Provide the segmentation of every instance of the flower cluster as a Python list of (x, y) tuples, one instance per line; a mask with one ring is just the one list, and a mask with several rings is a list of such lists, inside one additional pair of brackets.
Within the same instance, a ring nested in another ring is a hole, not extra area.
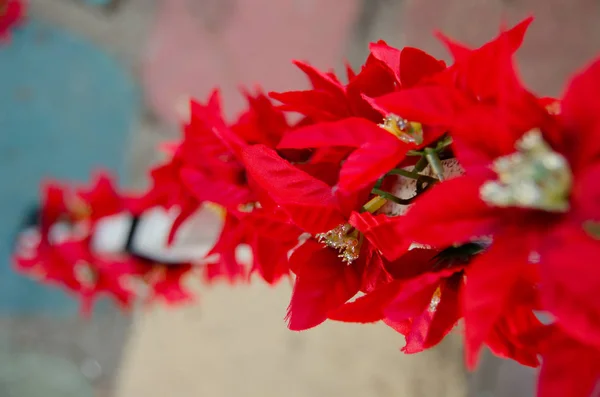
[[(440, 35), (455, 61), (450, 66), (416, 48), (394, 49), (382, 41), (371, 44), (369, 57), (358, 73), (348, 67), (345, 83), (332, 72), (322, 73), (304, 62), (295, 63), (309, 78), (312, 89), (269, 94), (246, 94), (249, 108), (232, 124), (222, 117), (217, 91), (203, 104), (193, 102), (182, 141), (168, 146), (171, 159), (151, 172), (153, 186), (141, 196), (116, 194), (106, 177), (99, 178), (92, 191), (75, 193), (67, 200), (65, 191), (51, 185), (46, 191), (38, 239), (28, 253), (16, 256), (20, 268), (79, 292), (87, 303), (95, 293), (108, 293), (126, 306), (133, 293), (120, 281), (136, 279), (170, 302), (186, 296), (179, 285), (183, 274), (198, 268), (207, 280), (246, 280), (255, 273), (271, 285), (291, 274), (295, 282), (286, 319), (291, 330), (306, 330), (328, 320), (362, 323), (383, 322), (405, 337), (404, 353), (416, 353), (435, 346), (460, 323), (464, 331), (467, 366), (473, 368), (482, 347), (531, 367), (541, 365), (538, 396), (591, 396), (600, 381), (600, 300), (593, 297), (600, 289), (600, 189), (600, 60), (572, 78), (562, 99), (538, 97), (521, 84), (512, 60), (532, 19), (528, 19), (475, 50)], [(168, 240), (174, 241), (187, 219), (209, 203), (218, 206), (224, 219), (219, 239), (205, 257), (189, 263), (165, 264), (143, 258), (125, 247), (119, 255), (105, 255), (89, 248), (96, 223), (103, 218), (123, 211), (137, 216), (155, 206), (178, 212)], [(63, 241), (52, 238), (53, 225), (66, 215), (79, 230)], [(253, 259), (247, 264), (235, 254), (240, 245), (249, 246)], [(284, 112), (301, 115), (291, 124)]]

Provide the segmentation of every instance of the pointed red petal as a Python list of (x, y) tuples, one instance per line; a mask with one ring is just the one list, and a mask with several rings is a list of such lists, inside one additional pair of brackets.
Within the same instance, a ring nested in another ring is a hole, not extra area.
[(253, 234), (275, 238), (279, 241), (287, 242), (296, 241), (302, 232), (296, 225), (294, 225), (286, 215), (280, 211), (267, 211), (263, 209), (256, 209), (251, 212), (243, 215), (242, 219), (246, 228), (252, 231)]
[(225, 277), (231, 284), (241, 278), (246, 276), (246, 270), (242, 263), (239, 262), (236, 253), (236, 249), (243, 240), (244, 227), (237, 218), (228, 213), (225, 218), (222, 230), (217, 241), (210, 251), (206, 256), (207, 258), (217, 253), (218, 257), (214, 262), (205, 265), (204, 274), (206, 281), (211, 282), (218, 278)]
[(252, 195), (250, 191), (247, 187), (233, 184), (222, 181), (212, 180), (206, 177), (203, 173), (191, 168), (184, 167), (180, 171), (181, 180), (183, 184), (195, 198), (199, 203), (209, 201), (221, 205), (226, 208), (236, 209), (241, 204), (249, 203), (252, 199)]
[(329, 313), (328, 318), (337, 321), (357, 323), (369, 323), (379, 321), (385, 317), (384, 310), (397, 295), (402, 285), (397, 281), (393, 281), (378, 288), (367, 294), (347, 303), (335, 310)]
[(280, 107), (282, 110), (298, 112), (315, 120), (321, 121), (336, 120), (345, 117), (350, 117), (351, 114), (345, 102), (341, 102), (335, 95), (325, 91), (290, 91), (279, 93), (271, 92), (268, 96), (284, 104)]
[(253, 260), (253, 271), (258, 272), (265, 282), (271, 285), (275, 284), (283, 277), (289, 274), (289, 267), (287, 254), (291, 247), (288, 245), (283, 244), (279, 241), (277, 236), (273, 239), (256, 235), (252, 244)]
[(390, 134), (376, 141), (369, 141), (353, 152), (346, 160), (342, 166), (339, 178), (338, 186), (341, 191), (348, 192), (355, 192), (365, 187), (374, 182), (399, 164), (405, 157), (407, 151), (413, 147), (402, 142)]
[(564, 330), (570, 334), (600, 350), (600, 301), (590, 298), (596, 296), (600, 288), (600, 282), (597, 263), (591, 259), (600, 257), (600, 242), (587, 235), (582, 228), (574, 225), (561, 228), (546, 239), (545, 246), (540, 253), (543, 265), (540, 272), (542, 279), (541, 295), (545, 306), (555, 316), (557, 321)]
[(171, 245), (174, 241), (177, 233), (179, 229), (184, 223), (199, 207), (199, 203), (192, 201), (186, 202), (188, 203), (183, 203), (180, 209), (180, 213), (176, 217), (172, 225), (168, 235), (167, 241), (167, 245)]
[(395, 77), (396, 81), (401, 82), (400, 75), (401, 70), (400, 63), (401, 51), (388, 45), (384, 41), (380, 41), (376, 43), (370, 43), (369, 47), (370, 51), (373, 56), (384, 64)]
[(402, 217), (397, 217), (391, 218), (383, 214), (376, 215), (366, 212), (363, 213), (353, 212), (350, 217), (350, 224), (358, 229), (369, 241), (374, 246), (389, 260), (393, 260), (401, 256), (408, 248), (411, 243), (403, 244), (398, 240), (402, 237), (397, 234), (398, 221), (400, 224), (403, 220)]
[(396, 323), (412, 318), (419, 315), (428, 308), (434, 293), (437, 288), (444, 279), (460, 271), (460, 269), (447, 269), (437, 272), (430, 272), (405, 282), (404, 283), (399, 293), (394, 300), (385, 310), (385, 317)]
[(455, 64), (453, 68), (456, 73), (455, 78), (459, 88), (469, 93), (477, 100), (484, 100), (497, 97), (498, 93), (504, 90), (507, 86), (514, 85), (518, 80), (512, 64), (513, 53), (521, 46), (525, 33), (533, 18), (528, 18), (513, 28), (500, 34), (497, 38), (475, 50)]
[(443, 62), (436, 59), (430, 55), (419, 49), (411, 47), (404, 47), (401, 52), (399, 62), (400, 81), (403, 87), (410, 87), (415, 85), (426, 77), (433, 75), (444, 70), (446, 65)]
[(340, 96), (343, 100), (345, 97), (345, 90), (343, 85), (326, 73), (321, 72), (316, 69), (307, 63), (296, 60), (292, 62), (305, 73), (308, 77), (314, 89), (327, 91)]
[(392, 72), (378, 60), (371, 55), (367, 60), (360, 72), (347, 86), (347, 93), (348, 101), (354, 115), (360, 116), (377, 123), (381, 122), (383, 118), (382, 114), (371, 106), (362, 96), (373, 97), (377, 97), (394, 91), (397, 85), (396, 78)]
[(511, 301), (509, 308), (501, 318), (497, 321), (486, 339), (486, 344), (491, 351), (497, 356), (502, 358), (514, 360), (523, 365), (533, 367), (539, 367), (539, 361), (540, 347), (545, 343), (550, 331), (547, 327), (540, 323), (530, 307), (525, 306), (515, 301)]
[(277, 155), (275, 151), (260, 145), (246, 148), (243, 156), (248, 172), (257, 183), (269, 192), (270, 197), (287, 212), (297, 225), (307, 232), (314, 234), (328, 231), (345, 222), (346, 220), (341, 213), (336, 199), (328, 185), (298, 169)]
[(548, 351), (544, 353), (542, 367), (539, 375), (537, 397), (598, 397), (600, 393), (600, 351), (570, 338), (565, 335), (560, 337), (550, 345)]
[(428, 86), (411, 88), (392, 93), (370, 100), (376, 107), (384, 110), (389, 113), (393, 113), (411, 121), (416, 121), (426, 125), (434, 126), (439, 125), (448, 127), (451, 126), (457, 114), (471, 104), (462, 93), (450, 87), (440, 86)]
[(436, 32), (435, 35), (446, 47), (452, 56), (455, 62), (459, 61), (471, 54), (472, 50), (466, 46), (451, 39), (444, 34), (440, 32)]
[(524, 268), (527, 264), (529, 252), (524, 236), (519, 234), (519, 238), (514, 238), (516, 231), (506, 231), (501, 235), (496, 235), (490, 249), (486, 252), (475, 257), (466, 270), (466, 283), (463, 296), (463, 306), (465, 322), (465, 335), (467, 366), (472, 369), (476, 366), (479, 352), (494, 325), (506, 307), (511, 290), (519, 278)]
[(584, 71), (576, 75), (571, 81), (568, 86), (561, 105), (561, 113), (560, 117), (569, 131), (569, 140), (575, 140), (576, 143), (573, 155), (574, 161), (582, 162), (585, 166), (592, 159), (597, 159), (600, 155), (600, 116), (597, 111), (600, 107), (600, 100), (596, 94), (600, 88), (600, 59), (596, 59), (592, 64), (587, 67)]
[(287, 132), (279, 144), (277, 148), (312, 148), (342, 146), (353, 147), (358, 147), (367, 142), (378, 138), (385, 134), (389, 134), (374, 123), (363, 118), (353, 117), (337, 121), (318, 123), (295, 129)]
[(461, 281), (462, 277), (462, 273), (457, 273), (440, 285), (440, 300), (434, 310), (427, 310), (413, 320), (410, 331), (406, 336), (406, 344), (401, 351), (407, 354), (413, 354), (432, 347), (440, 343), (443, 339), (455, 326), (461, 316), (460, 306), (458, 296), (458, 285)]
[(352, 66), (347, 62), (349, 61), (345, 61), (345, 67), (347, 80), (350, 81), (356, 77), (356, 74), (352, 68)]
[[(312, 328), (325, 321), (329, 313), (346, 302), (357, 293), (360, 285), (360, 278), (353, 266), (349, 266), (341, 261), (337, 256), (337, 252), (331, 248), (327, 248), (315, 242), (309, 241), (305, 244), (311, 244), (312, 251), (308, 253), (303, 251), (303, 262), (301, 266), (296, 266), (298, 271), (291, 300), (288, 309), (287, 319), (289, 329), (298, 331)], [(299, 252), (295, 252), (292, 257)]]
[(480, 198), (479, 189), (486, 178), (477, 175), (454, 178), (437, 184), (419, 198), (403, 217), (403, 221), (396, 222), (397, 232), (410, 242), (418, 243), (443, 249), (456, 243), (465, 243), (476, 237), (488, 235), (498, 216), (498, 209), (489, 206)]

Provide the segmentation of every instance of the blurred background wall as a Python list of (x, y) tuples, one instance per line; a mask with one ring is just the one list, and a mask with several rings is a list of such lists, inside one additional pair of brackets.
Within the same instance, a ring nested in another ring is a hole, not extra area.
[(91, 169), (102, 164), (118, 174), (124, 183), (142, 188), (147, 182), (145, 172), (157, 159), (155, 143), (178, 135), (178, 110), (189, 95), (203, 99), (214, 86), (221, 86), (227, 115), (233, 116), (243, 104), (236, 88), (261, 84), (266, 91), (303, 88), (307, 83), (302, 74), (291, 65), (291, 59), (303, 59), (320, 68), (340, 70), (346, 58), (357, 68), (368, 54), (368, 42), (382, 38), (394, 46), (415, 45), (439, 57), (448, 57), (432, 33), (436, 29), (475, 46), (492, 38), (503, 20), (511, 24), (530, 14), (537, 16), (518, 58), (524, 80), (541, 94), (559, 95), (566, 77), (593, 57), (600, 47), (600, 3), (590, 0), (175, 0), (31, 0), (31, 18), (0, 51), (1, 106), (0, 175), (6, 183), (0, 196), (4, 222), (0, 228), (2, 264), (0, 271), (0, 396), (234, 396), (467, 396), (531, 396), (534, 372), (486, 356), (478, 372), (469, 377), (464, 373), (458, 333), (438, 348), (415, 357), (399, 354), (403, 339), (383, 325), (359, 326), (331, 323), (299, 334), (288, 331), (283, 320), (291, 287), (286, 284), (273, 289), (260, 285), (203, 287), (190, 280), (200, 296), (198, 304), (176, 310), (159, 307), (137, 311), (132, 318), (123, 317), (106, 304), (89, 322), (77, 317), (75, 303), (59, 291), (47, 289), (13, 274), (8, 263), (11, 240), (23, 212), (36, 199), (39, 180), (46, 176), (85, 181)]

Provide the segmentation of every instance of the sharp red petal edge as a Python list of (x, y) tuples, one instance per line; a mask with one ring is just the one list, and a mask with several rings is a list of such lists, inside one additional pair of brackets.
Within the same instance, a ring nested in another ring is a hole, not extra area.
[(339, 96), (340, 101), (345, 101), (345, 88), (338, 81), (328, 74), (319, 71), (307, 63), (296, 60), (292, 62), (307, 75), (314, 89), (327, 91)]
[(373, 183), (383, 175), (398, 165), (405, 157), (408, 150), (412, 148), (411, 146), (402, 142), (390, 134), (382, 136), (379, 140), (369, 141), (365, 143), (348, 156), (341, 169), (338, 184), (339, 191), (349, 192), (355, 192)]
[(366, 142), (376, 139), (388, 133), (369, 120), (356, 117), (350, 117), (338, 121), (318, 123), (295, 129), (287, 132), (279, 144), (277, 148), (313, 148), (343, 146), (358, 148)]
[(542, 285), (541, 290), (541, 298), (547, 310), (551, 312), (563, 329), (574, 337), (600, 350), (600, 302), (594, 298), (600, 290), (600, 281), (598, 277), (598, 267), (595, 258), (600, 258), (600, 242), (585, 233), (581, 225), (568, 223), (563, 225), (546, 237), (544, 246), (540, 251), (542, 264), (540, 272)]
[(394, 299), (402, 286), (401, 282), (397, 281), (393, 281), (376, 289), (369, 293), (343, 305), (329, 313), (328, 318), (334, 320), (343, 322), (364, 323), (369, 323), (379, 321), (385, 318), (384, 310)]
[(300, 170), (282, 158), (273, 150), (261, 145), (255, 145), (245, 149), (243, 156), (248, 172), (256, 183), (268, 192), (269, 196), (288, 213), (295, 223), (305, 231), (314, 234), (328, 231), (346, 222), (346, 218), (342, 215), (339, 205), (330, 186)]
[(428, 272), (405, 282), (400, 292), (385, 310), (385, 317), (395, 323), (410, 319), (421, 314), (429, 305), (435, 291), (442, 280), (460, 271), (461, 269), (454, 268), (452, 269), (447, 269), (437, 272)]
[(402, 349), (403, 353), (410, 354), (417, 353), (434, 346), (441, 342), (446, 335), (451, 332), (462, 315), (459, 302), (459, 290), (458, 286), (461, 282), (462, 272), (457, 272), (448, 279), (442, 281), (440, 285), (440, 300), (434, 311), (427, 308), (422, 313), (412, 320), (410, 330), (406, 335), (406, 344)]
[(479, 352), (497, 320), (499, 319), (508, 306), (510, 293), (528, 264), (529, 251), (528, 247), (527, 236), (517, 230), (507, 230), (500, 234), (496, 234), (491, 247), (485, 252), (476, 256), (466, 270), (466, 283), (462, 296), (462, 303), (465, 322), (465, 341), (467, 366), (471, 369), (476, 367)]
[(543, 354), (542, 365), (538, 380), (537, 397), (600, 397), (600, 350), (572, 338), (561, 332), (557, 331), (553, 341), (549, 343), (546, 350)]
[(251, 243), (252, 252), (254, 256), (253, 261), (252, 272), (257, 272), (262, 278), (266, 282), (271, 285), (275, 284), (283, 277), (289, 275), (288, 252), (294, 245), (289, 244), (285, 244), (277, 240), (277, 238), (267, 238), (256, 235)]
[(401, 236), (396, 230), (402, 225), (403, 217), (395, 217), (391, 218), (383, 214), (376, 215), (366, 212), (362, 213), (354, 212), (350, 215), (349, 223), (353, 226), (357, 228), (369, 241), (376, 248), (389, 260), (393, 260), (401, 256), (409, 247), (410, 243), (402, 244)]
[(393, 113), (411, 121), (416, 121), (429, 126), (437, 126), (452, 127), (455, 118), (461, 111), (471, 104), (461, 92), (449, 86), (435, 85), (428, 85), (405, 89), (369, 100), (376, 108), (381, 109), (388, 113)]
[(409, 244), (413, 242), (443, 249), (456, 243), (468, 243), (472, 238), (484, 236), (489, 234), (498, 218), (498, 209), (488, 206), (480, 197), (479, 191), (482, 184), (487, 178), (487, 173), (479, 175), (467, 175), (448, 180), (437, 184), (419, 198), (396, 225), (398, 234)]
[(597, 112), (600, 107), (600, 100), (596, 94), (600, 88), (600, 59), (596, 59), (581, 72), (575, 75), (568, 84), (564, 97), (561, 103), (561, 113), (559, 117), (569, 132), (569, 140), (574, 140), (572, 159), (576, 166), (586, 165), (600, 157), (600, 117)]
[(447, 67), (444, 62), (439, 60), (419, 49), (411, 47), (404, 47), (400, 53), (399, 66), (399, 71), (400, 73), (399, 80), (403, 88), (414, 86), (426, 78), (442, 71)]
[(325, 321), (330, 313), (352, 298), (358, 292), (360, 285), (360, 276), (354, 266), (349, 266), (337, 257), (337, 251), (310, 240), (304, 244), (304, 249), (297, 249), (290, 258), (292, 269), (297, 274), (287, 316), (288, 325), (289, 329), (297, 331), (304, 330), (314, 327)]
[(401, 51), (395, 48), (388, 45), (382, 40), (378, 42), (374, 43), (370, 43), (369, 48), (372, 55), (388, 68), (390, 73), (394, 76), (397, 82), (400, 83), (401, 79), (400, 76), (401, 70), (400, 65)]

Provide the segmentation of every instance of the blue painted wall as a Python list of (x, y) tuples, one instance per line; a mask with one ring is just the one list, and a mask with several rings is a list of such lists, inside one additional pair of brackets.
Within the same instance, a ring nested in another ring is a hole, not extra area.
[(0, 46), (0, 305), (0, 315), (48, 312), (50, 314), (73, 314), (77, 309), (77, 303), (57, 289), (42, 286), (14, 273), (9, 259), (12, 248), (12, 240), (26, 208), (37, 202), (39, 195), (39, 183), (42, 178), (51, 177), (70, 180), (87, 181), (90, 173), (96, 166), (104, 166), (114, 171), (124, 182), (126, 158), (130, 131), (135, 128), (139, 107), (139, 96), (136, 85), (119, 64), (101, 49), (82, 38), (38, 20), (30, 20), (15, 33), (9, 45)]

